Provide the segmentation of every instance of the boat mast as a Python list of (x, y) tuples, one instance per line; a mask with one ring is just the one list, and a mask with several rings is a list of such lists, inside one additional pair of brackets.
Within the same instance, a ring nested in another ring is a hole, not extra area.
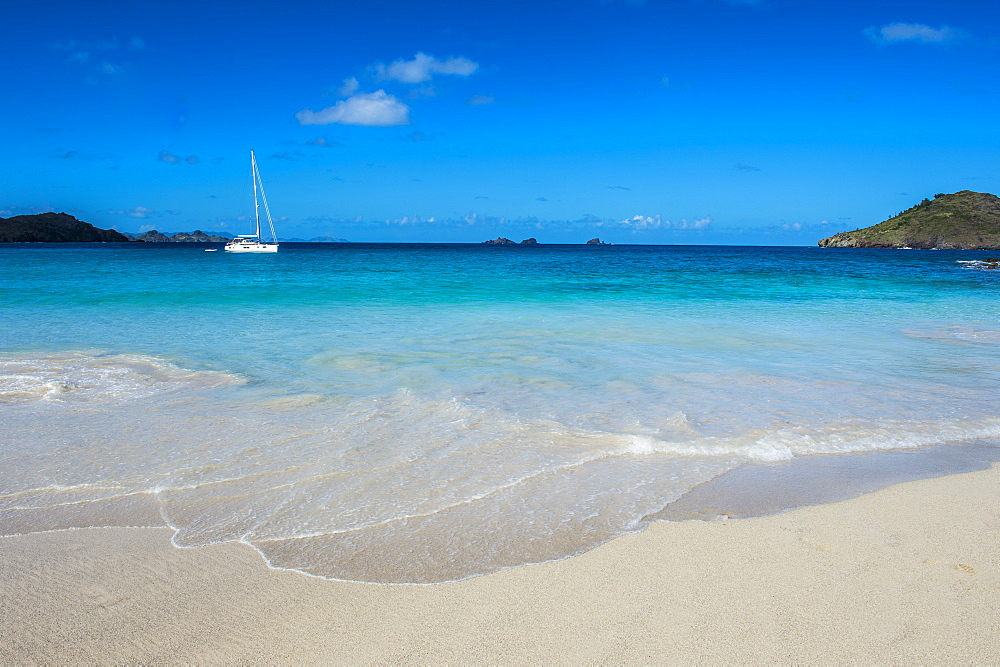
[(255, 216), (255, 226), (257, 241), (260, 242), (260, 225), (259, 206), (257, 194), (257, 186), (259, 177), (255, 159), (254, 151), (251, 150), (252, 177), (254, 190)]

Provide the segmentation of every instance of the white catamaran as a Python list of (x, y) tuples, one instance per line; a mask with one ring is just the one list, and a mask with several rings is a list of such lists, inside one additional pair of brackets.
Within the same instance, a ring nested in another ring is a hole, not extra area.
[[(253, 151), (251, 151), (251, 177), (253, 181), (254, 195), (255, 225), (255, 235), (239, 235), (227, 243), (225, 247), (225, 251), (245, 253), (269, 253), (278, 251), (278, 245), (262, 182)], [(260, 203), (257, 198), (259, 189), (259, 200), (263, 202), (267, 221), (271, 234), (271, 242), (264, 242), (261, 238)]]

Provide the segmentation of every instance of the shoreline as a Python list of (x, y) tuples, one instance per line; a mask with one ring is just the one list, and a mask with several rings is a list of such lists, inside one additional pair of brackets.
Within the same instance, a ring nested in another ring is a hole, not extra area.
[(759, 518), (801, 508), (839, 502), (895, 485), (918, 480), (984, 470), (1000, 462), (1000, 446), (994, 441), (981, 440), (907, 448), (812, 455), (779, 462), (748, 462), (695, 487), (660, 510), (643, 517), (649, 521), (673, 521)]
[(423, 662), (653, 662), (657, 661), (996, 662), (1000, 657), (994, 639), (1000, 631), (1000, 465), (987, 470), (905, 482), (850, 499), (757, 518), (714, 521), (654, 521), (642, 532), (625, 534), (583, 554), (558, 561), (519, 567), (456, 582), (415, 586), (328, 581), (291, 571), (269, 569), (252, 547), (233, 543), (187, 549), (173, 548), (168, 528), (96, 528), (0, 538), (0, 657), (5, 662), (237, 662), (246, 661)]

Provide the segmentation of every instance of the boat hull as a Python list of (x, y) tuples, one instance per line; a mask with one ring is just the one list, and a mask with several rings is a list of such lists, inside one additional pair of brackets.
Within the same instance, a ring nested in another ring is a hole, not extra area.
[(236, 253), (274, 253), (278, 251), (278, 244), (270, 243), (241, 243), (224, 246), (226, 251)]

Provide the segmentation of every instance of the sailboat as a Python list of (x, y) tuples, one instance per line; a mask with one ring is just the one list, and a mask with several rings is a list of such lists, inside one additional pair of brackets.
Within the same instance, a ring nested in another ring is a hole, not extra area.
[[(238, 235), (226, 244), (225, 250), (230, 252), (249, 253), (270, 253), (278, 251), (278, 245), (262, 182), (253, 151), (251, 151), (251, 179), (253, 180), (255, 221), (255, 233), (251, 235)], [(261, 236), (260, 201), (262, 201), (272, 240), (268, 242), (262, 241)]]

